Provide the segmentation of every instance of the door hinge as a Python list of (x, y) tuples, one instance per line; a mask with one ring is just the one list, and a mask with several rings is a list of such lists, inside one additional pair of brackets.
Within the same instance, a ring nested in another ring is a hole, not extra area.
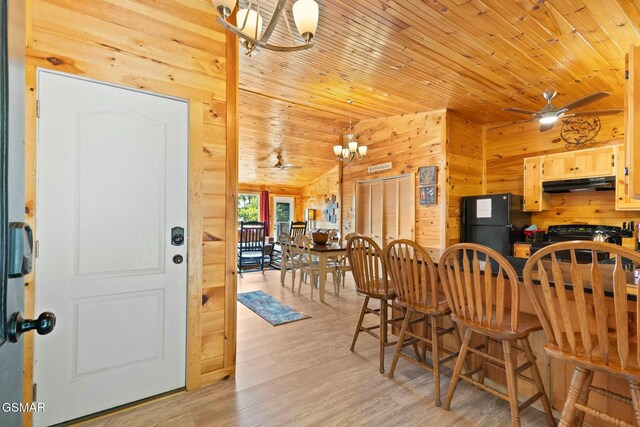
[(616, 166), (615, 165), (615, 155), (613, 154), (611, 155), (612, 161), (612, 167)]
[(37, 239), (35, 242), (35, 258), (39, 258), (39, 242)]
[(36, 102), (36, 114), (37, 118), (40, 118), (40, 102), (38, 99)]
[(36, 402), (37, 400), (37, 383), (34, 383), (33, 385), (32, 398), (32, 402)]
[(544, 162), (541, 166), (541, 175), (544, 175)]
[(629, 176), (629, 169), (630, 168), (626, 167), (624, 169), (624, 176)]

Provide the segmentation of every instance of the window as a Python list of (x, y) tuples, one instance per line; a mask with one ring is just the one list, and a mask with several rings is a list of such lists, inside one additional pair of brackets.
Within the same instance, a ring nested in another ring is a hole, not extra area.
[(256, 194), (244, 194), (240, 193), (238, 196), (238, 221), (241, 222), (255, 221), (259, 221), (260, 211), (260, 196)]
[(283, 233), (287, 234), (291, 233), (289, 229), (291, 221), (293, 221), (294, 203), (294, 199), (291, 197), (274, 197), (275, 213), (275, 219), (273, 227), (275, 231), (275, 235), (278, 236)]

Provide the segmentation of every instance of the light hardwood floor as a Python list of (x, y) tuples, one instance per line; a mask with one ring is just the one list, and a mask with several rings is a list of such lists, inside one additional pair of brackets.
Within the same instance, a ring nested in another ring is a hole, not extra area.
[[(238, 303), (237, 377), (190, 393), (184, 392), (129, 410), (82, 424), (92, 426), (351, 426), (505, 426), (510, 425), (510, 411), (508, 403), (464, 383), (459, 384), (450, 412), (434, 406), (433, 378), (431, 373), (400, 359), (393, 380), (378, 373), (378, 343), (374, 338), (362, 333), (353, 354), (348, 350), (363, 299), (354, 292), (353, 284), (350, 280), (337, 298), (333, 293), (332, 279), (328, 278), (326, 303), (320, 303), (314, 291), (314, 302), (309, 299), (309, 285), (303, 285), (302, 294), (292, 293), (288, 274), (286, 288), (280, 287), (278, 271), (267, 271), (263, 273), (245, 273), (238, 286), (239, 293), (260, 289), (313, 318), (275, 327)], [(523, 426), (546, 426), (543, 414), (532, 407), (522, 413)], [(442, 377), (442, 391), (446, 393), (452, 371), (445, 368)], [(388, 347), (386, 354), (388, 370), (394, 349)]]

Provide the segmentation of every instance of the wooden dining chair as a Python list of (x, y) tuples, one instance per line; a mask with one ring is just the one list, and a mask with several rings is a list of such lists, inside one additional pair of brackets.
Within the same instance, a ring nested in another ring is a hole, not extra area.
[(295, 239), (297, 237), (305, 234), (307, 230), (307, 222), (305, 221), (292, 221), (290, 227), (289, 234), (291, 238), (291, 239)]
[[(543, 405), (548, 423), (553, 426), (555, 422), (539, 371), (528, 338), (529, 333), (541, 330), (543, 326), (535, 315), (520, 312), (520, 287), (518, 277), (514, 269), (502, 255), (490, 248), (478, 244), (463, 243), (450, 246), (441, 256), (438, 267), (440, 277), (451, 311), (452, 320), (466, 329), (443, 408), (449, 410), (458, 381), (462, 379), (509, 402), (511, 410), (512, 425), (520, 427), (520, 412), (540, 398)], [(506, 377), (508, 394), (502, 393), (485, 385), (485, 378), (488, 365), (504, 369)], [(535, 384), (537, 393), (523, 402), (519, 403), (517, 383), (519, 377)], [(462, 372), (466, 357), (472, 354), (479, 355), (482, 361), (478, 366)], [(503, 358), (496, 356), (489, 351), (490, 343), (498, 343), (502, 347)], [(482, 345), (477, 346), (470, 344), (474, 333), (483, 337)], [(517, 355), (514, 350), (522, 351), (526, 361), (517, 367)], [(523, 372), (530, 369), (531, 377), (524, 377)], [(479, 372), (478, 381), (471, 376)]]
[(295, 291), (295, 282), (296, 272), (299, 268), (299, 259), (300, 257), (299, 252), (292, 244), (292, 240), (287, 233), (281, 233), (279, 240), (282, 247), (280, 277), (281, 275), (281, 285), (285, 287), (285, 277), (288, 270), (291, 274), (292, 291)]
[[(339, 280), (343, 288), (345, 287), (346, 274), (351, 271), (351, 267), (348, 260), (348, 256), (344, 255), (345, 256), (338, 257), (336, 263), (336, 268), (340, 276)], [(352, 237), (359, 235), (359, 233), (353, 232), (344, 236), (344, 242), (348, 242), (348, 240)]]
[[(384, 363), (385, 347), (397, 344), (388, 340), (387, 330), (389, 324), (400, 319), (388, 319), (388, 312), (389, 302), (395, 298), (395, 294), (389, 286), (386, 268), (384, 261), (382, 250), (371, 238), (363, 236), (353, 236), (347, 243), (347, 256), (350, 263), (358, 294), (365, 296), (350, 349), (353, 353), (360, 332), (366, 333), (378, 339), (380, 360), (379, 367), (380, 373), (385, 373)], [(379, 324), (371, 327), (363, 327), (362, 323), (366, 314), (373, 314), (379, 316)], [(380, 308), (370, 308), (369, 303), (372, 298), (380, 301)], [(379, 333), (374, 333), (377, 328)]]
[[(640, 424), (640, 350), (637, 339), (640, 323), (638, 316), (638, 298), (633, 302), (628, 302), (628, 294), (637, 295), (637, 287), (630, 269), (640, 264), (640, 253), (623, 247), (603, 242), (572, 241), (554, 244), (537, 251), (527, 262), (524, 269), (524, 283), (544, 330), (547, 340), (544, 349), (549, 356), (575, 364), (571, 382), (560, 420), (559, 426), (580, 426), (586, 413), (609, 425), (629, 425), (614, 414), (607, 414), (588, 405), (589, 393), (593, 391), (606, 397), (632, 406), (635, 426)], [(608, 376), (618, 377), (629, 383), (631, 398), (591, 385), (595, 372)], [(597, 253), (608, 252), (613, 259), (613, 265), (598, 264)], [(577, 264), (576, 251), (591, 257), (590, 264)], [(562, 262), (558, 258), (566, 258), (568, 262)]]
[[(294, 241), (299, 253), (298, 263), (299, 263), (300, 274), (298, 292), (300, 294), (303, 281), (305, 275), (311, 276), (310, 287), (311, 288), (310, 295), (313, 301), (313, 290), (319, 282), (320, 272), (320, 266), (319, 261), (314, 259), (311, 253), (312, 239), (305, 235), (299, 235)], [(334, 292), (337, 296), (338, 293), (337, 272), (333, 269), (327, 269), (333, 276)]]
[[(449, 334), (453, 335), (459, 349), (461, 342), (456, 325), (451, 321), (449, 316), (451, 312), (441, 285), (438, 280), (437, 270), (431, 258), (424, 248), (412, 241), (402, 239), (393, 241), (387, 245), (384, 251), (384, 257), (391, 284), (396, 295), (395, 302), (404, 310), (404, 318), (392, 364), (389, 373), (389, 377), (393, 378), (396, 366), (400, 357), (433, 372), (435, 383), (435, 406), (441, 406), (440, 387), (440, 368), (442, 364), (454, 359), (458, 356), (458, 351), (452, 351), (441, 346), (440, 337)], [(421, 341), (432, 349), (432, 365), (427, 365), (418, 354), (417, 349), (415, 359), (401, 351), (404, 345)], [(425, 333), (431, 329), (431, 335), (414, 333), (411, 326), (423, 324)], [(438, 326), (444, 318), (448, 318), (452, 325), (447, 328)], [(406, 341), (407, 335), (411, 340)]]

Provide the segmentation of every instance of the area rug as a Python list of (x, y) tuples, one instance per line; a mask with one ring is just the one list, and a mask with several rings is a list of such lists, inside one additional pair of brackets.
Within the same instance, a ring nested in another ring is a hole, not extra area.
[(291, 307), (283, 304), (277, 299), (260, 290), (258, 291), (248, 292), (238, 294), (238, 301), (257, 314), (271, 324), (275, 326), (300, 320), (312, 317), (295, 310)]

